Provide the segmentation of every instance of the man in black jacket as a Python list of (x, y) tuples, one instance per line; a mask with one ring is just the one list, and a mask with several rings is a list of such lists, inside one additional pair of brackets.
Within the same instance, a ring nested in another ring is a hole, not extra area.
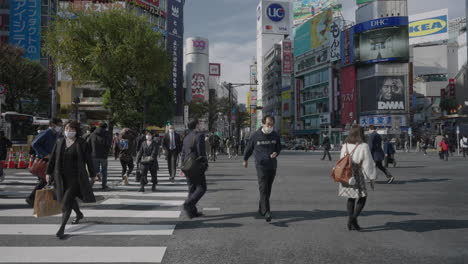
[[(207, 190), (206, 177), (204, 173), (201, 175), (185, 175), (187, 179), (187, 183), (189, 188), (188, 196), (183, 206), (186, 213), (189, 218), (198, 217), (203, 215), (198, 212), (196, 205), (203, 196)], [(190, 153), (195, 153), (197, 157), (205, 157), (206, 161), (205, 138), (204, 133), (198, 133), (197, 128), (198, 124), (198, 120), (192, 120), (188, 125), (189, 130), (189, 134), (184, 137), (184, 138), (181, 156), (182, 164)]]
[(112, 140), (110, 136), (106, 130), (108, 125), (102, 121), (97, 129), (89, 135), (88, 140), (90, 147), (93, 164), (95, 172), (97, 173), (99, 172), (102, 176), (102, 190), (109, 190), (107, 183), (108, 154), (111, 146)]
[(376, 127), (372, 125), (369, 128), (369, 132), (370, 132), (368, 140), (368, 144), (373, 158), (375, 162), (377, 168), (378, 168), (385, 174), (388, 179), (388, 184), (392, 183), (394, 180), (394, 178), (388, 170), (383, 166), (382, 162), (385, 158), (385, 154), (382, 148), (382, 138), (376, 131)]
[(182, 148), (182, 143), (181, 138), (179, 134), (175, 132), (175, 129), (173, 125), (169, 125), (168, 133), (165, 136), (163, 140), (163, 147), (166, 154), (168, 164), (168, 168), (171, 182), (174, 182), (176, 171), (177, 164), (177, 160)]
[[(5, 162), (7, 158), (7, 155), (8, 149), (12, 147), (12, 143), (9, 139), (5, 137), (5, 135), (4, 131), (0, 131), (0, 161), (4, 161)], [(0, 163), (0, 182), (2, 182), (3, 181), (5, 177), (4, 176), (3, 166)]]
[(330, 153), (331, 145), (330, 140), (327, 134), (325, 133), (323, 133), (323, 139), (322, 146), (324, 150), (323, 156), (321, 160), (324, 160), (328, 154), (328, 157), (330, 161), (332, 160), (331, 157)]
[(280, 153), (281, 149), (281, 144), (279, 135), (273, 130), (275, 119), (269, 115), (265, 115), (262, 120), (262, 128), (254, 132), (251, 136), (244, 155), (244, 160), (243, 164), (246, 169), (248, 166), (248, 159), (253, 153), (255, 157), (260, 196), (259, 205), (259, 214), (265, 217), (266, 221), (270, 223), (272, 216), (270, 209), (270, 200), (272, 185), (276, 175), (277, 163), (277, 157)]

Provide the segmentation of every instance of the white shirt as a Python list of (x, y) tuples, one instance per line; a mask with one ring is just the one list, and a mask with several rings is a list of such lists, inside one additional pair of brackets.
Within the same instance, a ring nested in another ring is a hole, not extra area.
[(460, 141), (460, 146), (463, 148), (468, 148), (468, 139), (467, 137), (463, 137)]
[[(358, 164), (362, 162), (362, 170), (365, 178), (369, 180), (375, 180), (377, 177), (377, 173), (375, 163), (372, 157), (368, 144), (362, 142), (356, 149), (352, 155), (353, 162)], [(346, 149), (350, 153), (353, 151), (356, 145), (346, 143), (342, 146), (340, 158), (344, 157), (346, 154)]]
[(175, 149), (175, 145), (174, 132), (169, 132), (170, 138), (170, 150), (171, 150)]

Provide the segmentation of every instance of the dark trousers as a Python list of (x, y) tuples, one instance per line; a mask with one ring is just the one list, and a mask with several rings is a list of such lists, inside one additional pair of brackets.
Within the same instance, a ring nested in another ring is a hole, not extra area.
[(256, 167), (259, 187), (260, 198), (259, 201), (259, 214), (264, 215), (268, 212), (270, 212), (270, 199), (272, 187), (273, 182), (276, 175), (276, 169), (269, 169), (258, 167), (257, 168)]
[(216, 161), (216, 157), (217, 147), (215, 146), (211, 146), (210, 153), (212, 161)]
[(170, 177), (175, 177), (176, 172), (176, 168), (177, 164), (178, 154), (176, 150), (168, 150), (167, 156), (168, 168)]
[(78, 183), (72, 185), (65, 190), (64, 195), (62, 201), (63, 206), (62, 207), (62, 222), (61, 229), (65, 228), (65, 226), (69, 219), (72, 210), (75, 211), (76, 215), (78, 216), (82, 215), (82, 213), (79, 208), (78, 202), (76, 200), (77, 196), (78, 196), (80, 191)]
[(122, 167), (122, 177), (126, 175), (129, 176), (133, 170), (134, 166), (133, 161), (133, 159), (127, 160), (129, 161), (123, 160), (121, 158), (120, 162)]
[(463, 157), (464, 157), (465, 159), (468, 154), (468, 148), (462, 148)]
[(188, 191), (188, 196), (184, 203), (184, 208), (190, 212), (190, 213), (194, 214), (198, 212), (196, 206), (198, 202), (203, 196), (206, 192), (207, 188), (206, 180), (206, 176), (204, 174), (198, 177), (187, 177)]
[(386, 176), (387, 178), (391, 178), (392, 176), (388, 170), (383, 166), (382, 161), (375, 161), (376, 167), (382, 171)]
[(328, 156), (329, 160), (331, 160), (331, 156), (329, 150), (327, 149), (325, 149), (323, 155), (322, 159), (323, 161), (328, 154)]
[(148, 182), (148, 177), (147, 179), (148, 173), (149, 171), (151, 175), (151, 181), (155, 186), (158, 182), (157, 177), (157, 169), (153, 168), (150, 166), (144, 165), (140, 165), (140, 173), (141, 171), (140, 180), (140, 184), (142, 185), (146, 185)]
[(38, 177), (39, 181), (30, 195), (28, 199), (32, 201), (36, 200), (35, 199), (35, 195), (37, 190), (40, 190), (44, 188), (47, 184), (46, 180), (39, 178)]

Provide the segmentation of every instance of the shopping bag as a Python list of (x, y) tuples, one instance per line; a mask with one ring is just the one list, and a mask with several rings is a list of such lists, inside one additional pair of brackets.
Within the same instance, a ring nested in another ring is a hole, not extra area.
[(31, 173), (32, 174), (44, 180), (45, 180), (46, 176), (46, 172), (48, 164), (48, 163), (46, 160), (37, 158), (34, 161), (31, 168), (29, 169)]
[(56, 215), (62, 213), (62, 207), (61, 203), (54, 199), (54, 195), (55, 189), (51, 187), (47, 187), (36, 191), (33, 215), (36, 217), (43, 217)]

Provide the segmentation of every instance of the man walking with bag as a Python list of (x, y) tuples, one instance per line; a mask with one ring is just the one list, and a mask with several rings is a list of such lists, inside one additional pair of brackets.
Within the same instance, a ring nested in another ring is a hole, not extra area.
[(108, 156), (111, 145), (111, 140), (110, 136), (106, 130), (107, 128), (107, 124), (103, 122), (100, 123), (98, 128), (96, 128), (94, 132), (90, 134), (87, 141), (89, 144), (91, 151), (91, 155), (95, 173), (99, 172), (102, 176), (102, 190), (105, 191), (109, 190), (107, 183)]
[[(31, 146), (35, 151), (38, 158), (43, 160), (48, 161), (58, 138), (61, 136), (62, 128), (63, 123), (61, 119), (53, 118), (49, 123), (49, 128), (41, 132), (32, 142)], [(46, 180), (38, 177), (39, 181), (32, 192), (28, 198), (26, 198), (26, 203), (32, 207), (34, 206), (35, 195), (37, 190), (43, 189), (47, 184)]]
[(387, 183), (390, 184), (394, 181), (394, 178), (388, 170), (384, 167), (382, 163), (385, 157), (385, 154), (382, 148), (382, 137), (377, 133), (376, 128), (375, 126), (371, 125), (369, 128), (369, 132), (370, 132), (368, 140), (368, 144), (371, 151), (372, 156), (375, 162), (377, 168), (378, 168), (385, 174), (388, 179)]
[(325, 132), (323, 135), (323, 139), (322, 146), (324, 150), (323, 156), (321, 160), (324, 160), (328, 154), (329, 161), (331, 161), (331, 154), (330, 156), (331, 145), (330, 140), (327, 134)]
[(178, 157), (180, 152), (181, 152), (182, 144), (181, 138), (179, 134), (175, 132), (175, 129), (173, 125), (169, 125), (168, 133), (165, 136), (163, 140), (163, 144), (164, 152), (165, 150), (167, 156), (168, 168), (171, 182), (174, 182), (176, 172), (177, 162)]
[(272, 216), (270, 209), (270, 199), (273, 181), (276, 175), (277, 163), (277, 157), (280, 153), (281, 149), (281, 144), (279, 135), (273, 130), (275, 119), (269, 115), (265, 115), (262, 120), (262, 128), (254, 132), (250, 139), (244, 154), (244, 160), (243, 165), (246, 169), (248, 166), (248, 160), (251, 155), (254, 154), (256, 163), (256, 167), (260, 194), (259, 205), (259, 213), (261, 216), (265, 216), (265, 220), (270, 223)]
[(198, 210), (196, 206), (198, 202), (206, 192), (207, 188), (205, 172), (208, 166), (208, 162), (205, 147), (205, 138), (203, 134), (197, 132), (198, 120), (193, 120), (188, 124), (189, 134), (184, 138), (181, 157), (182, 163), (182, 169), (185, 167), (187, 162), (197, 160), (197, 162), (206, 163), (206, 167), (202, 172), (194, 174), (187, 173), (186, 176), (189, 189), (188, 196), (183, 205), (184, 210), (189, 218), (199, 217), (203, 215)]

